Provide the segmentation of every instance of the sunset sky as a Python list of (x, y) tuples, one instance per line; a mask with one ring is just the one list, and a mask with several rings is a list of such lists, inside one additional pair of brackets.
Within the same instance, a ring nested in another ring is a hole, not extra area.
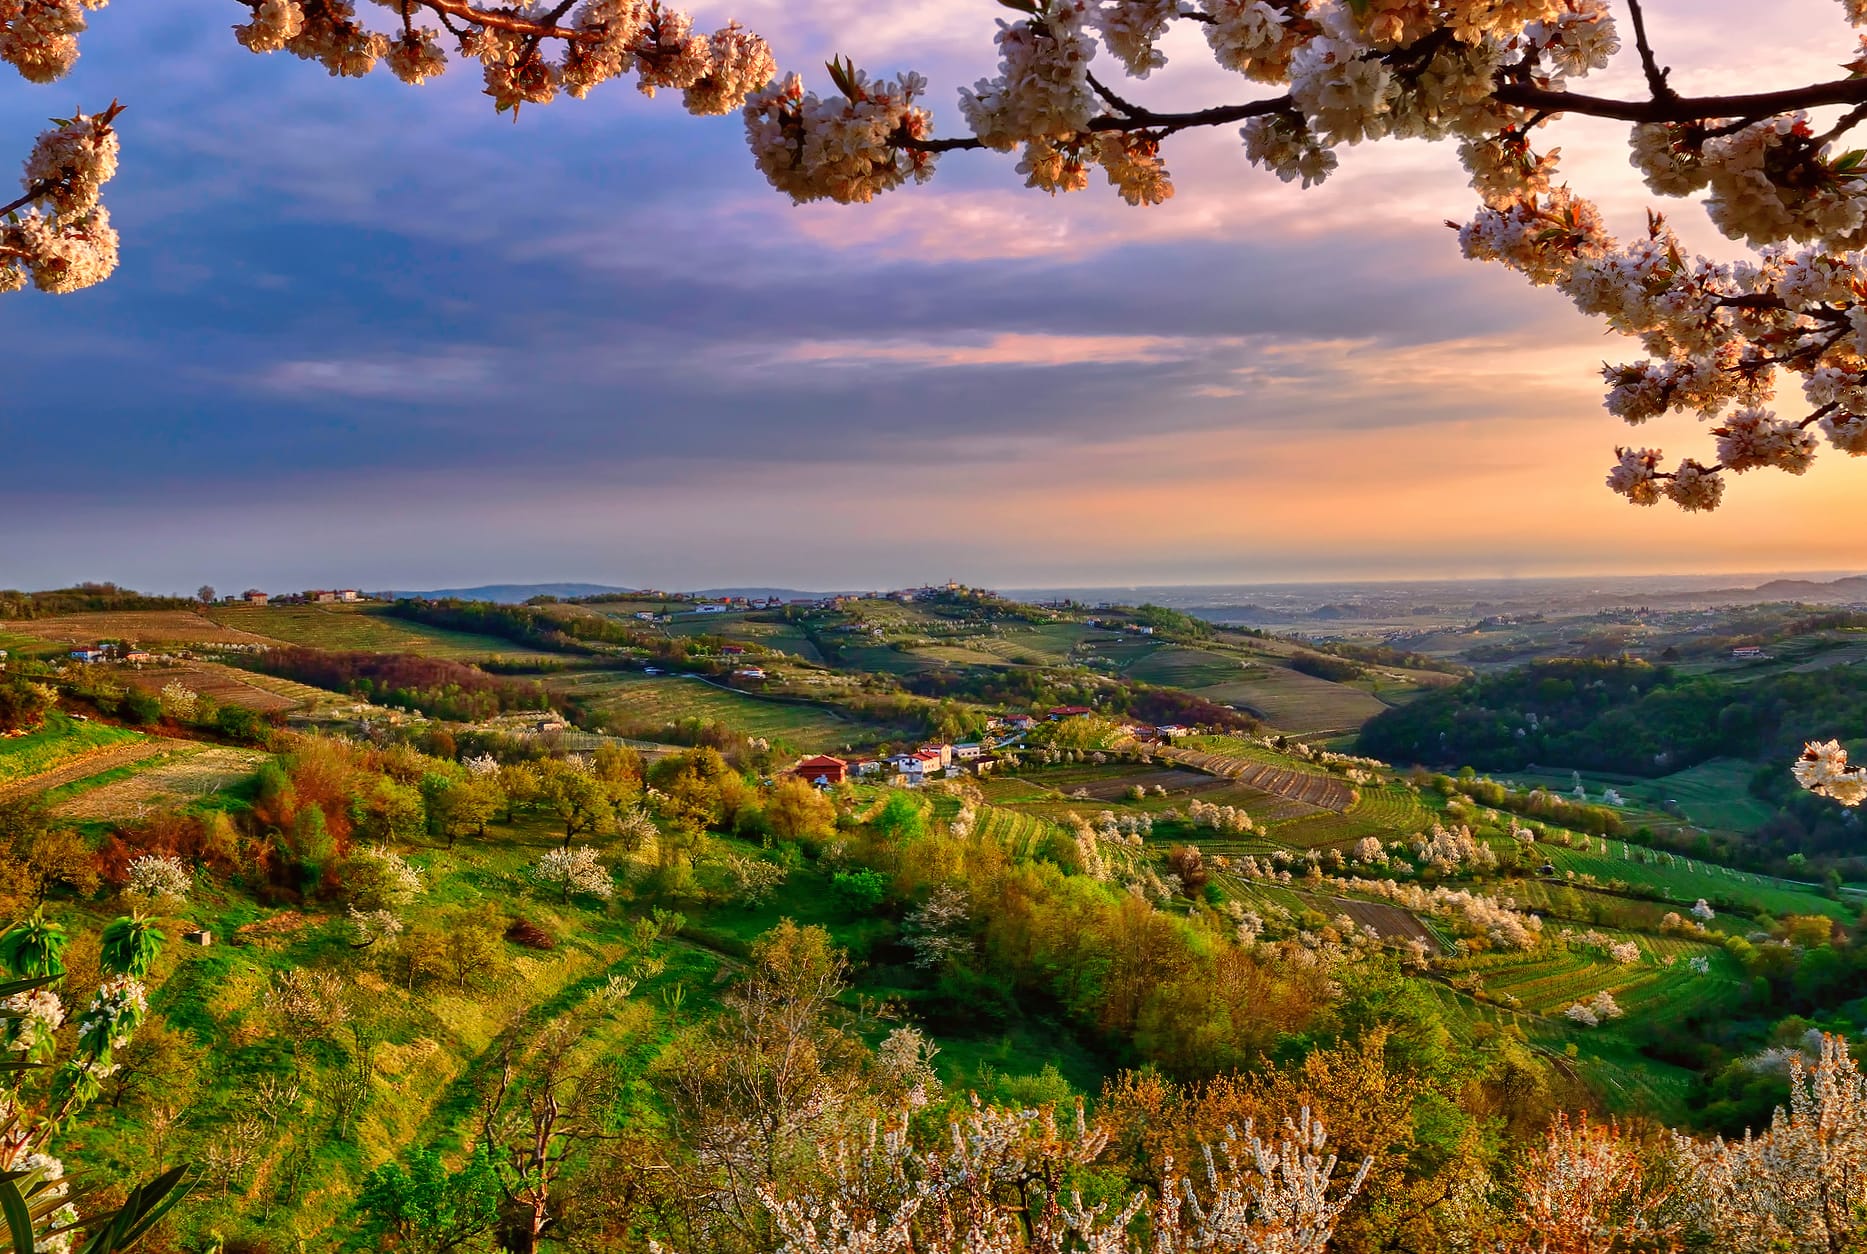
[[(77, 72), (50, 88), (0, 80), (3, 151), (22, 156), (47, 116), (122, 99), (123, 170), (106, 195), (125, 247), (116, 278), (72, 297), (0, 296), (9, 359), (0, 396), (0, 587), (108, 578), (143, 587), (428, 586), (565, 579), (662, 586), (894, 584), (948, 578), (1012, 586), (1608, 572), (1867, 568), (1860, 502), (1867, 464), (1826, 452), (1803, 480), (1765, 471), (1739, 479), (1714, 517), (1630, 508), (1601, 487), (1615, 445), (1631, 435), (1600, 408), (1599, 363), (1633, 355), (1553, 294), (1462, 259), (1443, 221), (1472, 211), (1452, 147), (1389, 143), (1350, 151), (1336, 180), (1304, 193), (1246, 165), (1234, 128), (1183, 138), (1167, 149), (1179, 195), (1163, 209), (1131, 210), (1101, 183), (1060, 201), (1025, 189), (1002, 156), (949, 154), (936, 180), (866, 207), (792, 207), (757, 175), (737, 118), (695, 119), (620, 82), (510, 119), (495, 118), (472, 65), (416, 90), (379, 74), (342, 82), (295, 58), (251, 56), (234, 43), (232, 0), (122, 0), (95, 16)], [(822, 60), (839, 50), (875, 72), (920, 69), (944, 130), (959, 129), (954, 90), (991, 69), (993, 0), (702, 0), (693, 10), (707, 27), (738, 16), (823, 89)], [(1686, 93), (1833, 77), (1855, 42), (1832, 0), (1653, 0), (1653, 37)], [(1647, 199), (1627, 165), (1623, 128), (1575, 123), (1558, 132), (1570, 180), (1634, 230)], [(1262, 91), (1213, 67), (1195, 35), (1134, 95), (1163, 107), (1244, 100)], [(1705, 454), (1711, 441), (1689, 418), (1637, 434), (1673, 454)], [(1694, 206), (1674, 206), (1693, 243), (1732, 256)]]

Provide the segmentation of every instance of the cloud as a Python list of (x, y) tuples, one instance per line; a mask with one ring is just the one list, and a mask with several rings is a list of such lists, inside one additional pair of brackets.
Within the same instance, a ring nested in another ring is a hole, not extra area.
[(1007, 366), (1054, 367), (1078, 364), (1154, 363), (1183, 360), (1215, 346), (1237, 346), (1236, 338), (1203, 341), (1153, 336), (1078, 336), (1002, 333), (977, 342), (935, 343), (895, 340), (855, 341), (803, 341), (782, 350), (780, 361), (814, 364), (858, 364), (875, 363), (930, 368), (992, 367)]
[(433, 404), (453, 402), (480, 392), (495, 378), (486, 358), (460, 349), (435, 356), (414, 354), (353, 358), (298, 359), (276, 363), (258, 375), (255, 382), (263, 388), (300, 396), (309, 393), (337, 397)]

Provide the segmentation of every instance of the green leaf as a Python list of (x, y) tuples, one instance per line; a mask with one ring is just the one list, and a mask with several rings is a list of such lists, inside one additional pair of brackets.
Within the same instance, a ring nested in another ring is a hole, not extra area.
[(29, 1254), (34, 1250), (36, 1242), (33, 1225), (28, 1206), (14, 1179), (0, 1180), (0, 1210), (4, 1215), (11, 1241), (12, 1250), (17, 1254)]

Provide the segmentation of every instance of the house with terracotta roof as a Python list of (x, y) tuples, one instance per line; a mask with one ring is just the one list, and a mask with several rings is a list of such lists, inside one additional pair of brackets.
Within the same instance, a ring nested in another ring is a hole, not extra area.
[(818, 755), (799, 761), (791, 772), (817, 787), (825, 787), (843, 783), (848, 778), (849, 762), (829, 755)]
[(1087, 716), (1093, 712), (1089, 707), (1077, 706), (1058, 706), (1051, 709), (1048, 713), (1049, 721), (1061, 721), (1066, 719)]

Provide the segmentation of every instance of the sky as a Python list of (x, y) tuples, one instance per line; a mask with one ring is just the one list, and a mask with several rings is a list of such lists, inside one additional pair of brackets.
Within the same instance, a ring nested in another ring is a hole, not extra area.
[[(123, 169), (105, 197), (123, 237), (123, 265), (107, 284), (70, 296), (0, 296), (0, 331), (10, 349), (0, 389), (0, 588), (107, 578), (147, 589), (449, 586), (576, 579), (633, 586), (878, 586), (945, 580), (1016, 586), (1867, 568), (1859, 502), (1867, 465), (1828, 453), (1800, 480), (1765, 471), (1738, 480), (1715, 516), (1630, 508), (1601, 486), (1615, 446), (1633, 436), (1601, 408), (1600, 364), (1632, 347), (1501, 269), (1464, 262), (1444, 221), (1473, 210), (1450, 146), (1384, 142), (1347, 151), (1338, 177), (1306, 193), (1248, 166), (1232, 128), (1179, 138), (1166, 151), (1179, 194), (1160, 209), (1130, 209), (1104, 186), (1059, 199), (1022, 188), (1009, 159), (949, 153), (934, 181), (864, 206), (790, 206), (752, 166), (738, 117), (697, 119), (620, 81), (511, 119), (494, 116), (472, 65), (413, 89), (384, 74), (344, 81), (283, 54), (256, 58), (232, 40), (233, 0), (125, 1), (95, 14), (78, 69), (51, 87), (0, 78), (0, 138), (22, 156), (46, 117), (122, 99)], [(937, 123), (956, 130), (955, 89), (991, 70), (994, 0), (699, 0), (700, 25), (740, 18), (822, 90), (822, 61), (839, 51), (879, 74), (912, 67), (928, 76)], [(1854, 43), (1835, 0), (1774, 0), (1761, 37), (1752, 0), (1650, 0), (1654, 43), (1686, 93), (1832, 77)], [(1624, 129), (1578, 121), (1558, 132), (1570, 181), (1636, 230), (1647, 198), (1625, 162)], [(1248, 99), (1256, 89), (1213, 66), (1196, 34), (1169, 44), (1170, 64), (1131, 93), (1161, 109)], [(1636, 434), (1676, 455), (1707, 452), (1709, 437), (1677, 417)], [(1693, 244), (1729, 257), (1695, 205), (1673, 213)], [(1621, 66), (1593, 88), (1632, 86)]]

